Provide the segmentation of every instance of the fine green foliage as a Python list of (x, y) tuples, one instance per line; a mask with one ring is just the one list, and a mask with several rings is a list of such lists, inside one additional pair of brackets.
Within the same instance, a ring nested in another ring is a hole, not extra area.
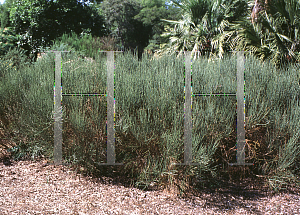
[[(231, 150), (236, 145), (235, 97), (219, 96), (214, 97), (192, 96), (192, 134), (193, 162), (201, 164), (197, 166), (175, 166), (171, 163), (183, 163), (184, 153), (184, 57), (175, 55), (163, 56), (157, 59), (144, 55), (140, 61), (128, 52), (115, 54), (115, 142), (116, 162), (124, 162), (124, 167), (102, 167), (96, 164), (106, 162), (106, 96), (63, 96), (62, 102), (63, 122), (63, 158), (74, 165), (85, 166), (89, 174), (100, 172), (105, 168), (131, 178), (137, 187), (147, 188), (152, 184), (166, 185), (174, 182), (178, 179), (182, 181), (191, 180), (198, 182), (210, 175), (216, 178), (222, 174), (219, 166), (236, 162), (236, 151)], [(278, 70), (270, 63), (261, 63), (256, 57), (249, 55), (245, 60), (246, 139), (248, 139), (245, 149), (247, 163), (254, 163), (254, 172), (267, 178), (271, 189), (280, 189), (299, 182), (297, 178), (297, 167), (299, 163), (299, 89), (297, 67), (291, 65), (283, 71)], [(18, 69), (8, 67), (1, 80), (0, 99), (3, 114), (13, 116), (9, 128), (15, 135), (13, 139), (18, 145), (11, 150), (17, 160), (27, 156), (33, 158), (43, 155), (53, 158), (53, 73), (55, 59), (53, 53), (49, 53), (41, 60), (32, 65), (27, 65)], [(106, 94), (106, 53), (99, 54), (93, 63), (82, 57), (83, 53), (77, 52), (69, 46), (58, 43), (50, 49), (63, 50), (71, 50), (71, 52), (62, 54), (62, 93), (91, 93)], [(236, 93), (236, 55), (224, 55), (223, 59), (200, 58), (192, 60), (192, 90), (193, 94), (204, 93)], [(186, 189), (183, 185), (179, 185), (182, 190)], [(233, 135), (233, 141), (229, 141)], [(257, 130), (261, 131), (258, 135)]]

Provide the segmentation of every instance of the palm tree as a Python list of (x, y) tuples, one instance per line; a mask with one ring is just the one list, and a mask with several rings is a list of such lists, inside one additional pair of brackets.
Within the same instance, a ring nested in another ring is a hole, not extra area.
[[(232, 43), (232, 49), (237, 49), (249, 51), (260, 58), (262, 60), (269, 60), (276, 65), (277, 68), (283, 67), (287, 62), (295, 62), (299, 60), (299, 55), (300, 47), (299, 43), (300, 39), (299, 37), (300, 11), (300, 2), (297, 0), (273, 0), (271, 5), (271, 1), (260, 2), (256, 1), (249, 1), (249, 5), (254, 4), (254, 7), (251, 14), (239, 21), (237, 21), (231, 25), (231, 31), (225, 32), (226, 35)], [(255, 3), (257, 7), (255, 10)], [(250, 20), (250, 15), (252, 19)]]
[(176, 1), (173, 3), (181, 8), (183, 20), (177, 21), (167, 20), (161, 19), (164, 21), (175, 25), (174, 28), (166, 26), (165, 31), (162, 36), (169, 39), (169, 43), (162, 44), (161, 48), (158, 52), (160, 55), (171, 52), (180, 51), (192, 51), (192, 53), (196, 55), (195, 51), (199, 51), (198, 56), (206, 53), (207, 52), (213, 56), (217, 55), (222, 58), (224, 52), (230, 48), (225, 42), (226, 35), (223, 34), (225, 30), (229, 27), (229, 23), (240, 18), (241, 16), (245, 16), (248, 8), (246, 1), (232, 0), (186, 0), (181, 4)]

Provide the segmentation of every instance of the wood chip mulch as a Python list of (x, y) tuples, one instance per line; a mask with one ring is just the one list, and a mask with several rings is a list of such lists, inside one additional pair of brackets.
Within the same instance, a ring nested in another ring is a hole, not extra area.
[(11, 161), (5, 165), (2, 161), (0, 167), (0, 214), (78, 214), (82, 215), (87, 214), (191, 214), (300, 214), (300, 194), (297, 189), (292, 193), (271, 194), (266, 192), (248, 193), (245, 189), (243, 194), (234, 190), (234, 186), (211, 193), (207, 192), (191, 194), (184, 197), (180, 197), (170, 190), (144, 191), (131, 187), (127, 187), (110, 183), (108, 177), (106, 182), (89, 177), (80, 175), (66, 166), (61, 166), (47, 165), (47, 161)]

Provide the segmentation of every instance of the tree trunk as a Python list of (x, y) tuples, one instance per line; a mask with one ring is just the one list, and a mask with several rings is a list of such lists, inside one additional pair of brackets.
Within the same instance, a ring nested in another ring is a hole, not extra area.
[(265, 0), (265, 2), (264, 3), (259, 0), (255, 0), (255, 4), (252, 10), (251, 19), (252, 23), (257, 22), (258, 15), (260, 11), (265, 10), (269, 9), (268, 8), (268, 6), (271, 2), (271, 0)]

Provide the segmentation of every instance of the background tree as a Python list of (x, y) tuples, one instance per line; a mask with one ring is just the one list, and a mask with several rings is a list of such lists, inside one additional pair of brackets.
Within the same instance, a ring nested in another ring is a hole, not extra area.
[(204, 0), (187, 0), (180, 2), (174, 0), (174, 4), (181, 8), (182, 20), (178, 21), (170, 20), (163, 20), (176, 25), (172, 28), (166, 27), (162, 36), (167, 37), (169, 42), (162, 45), (161, 53), (180, 51), (200, 51), (199, 55), (208, 52), (215, 55), (223, 56), (224, 52), (230, 49), (227, 42), (226, 44), (224, 32), (229, 29), (229, 23), (239, 19), (247, 14), (248, 7), (247, 6), (247, 1), (229, 0), (216, 0), (212, 1)]
[(10, 49), (12, 49), (17, 46), (17, 42), (19, 41), (19, 35), (16, 34), (11, 27), (11, 23), (9, 19), (9, 13), (12, 3), (13, 0), (6, 0), (4, 4), (0, 5), (0, 21), (1, 25), (0, 34), (0, 56), (2, 56), (6, 54)]
[[(289, 62), (297, 62), (299, 58), (300, 45), (299, 44), (300, 39), (299, 35), (300, 17), (300, 2), (297, 0), (273, 0), (271, 1), (259, 2), (260, 6), (255, 15), (251, 14), (255, 19), (250, 19), (251, 15), (250, 12), (246, 17), (239, 21), (237, 21), (233, 24), (231, 33), (235, 31), (235, 36), (231, 36), (231, 40), (234, 48), (249, 51), (260, 58), (262, 60), (269, 60), (275, 64), (278, 68), (283, 66)], [(252, 0), (252, 6), (254, 3)]]
[(160, 44), (165, 43), (167, 42), (165, 38), (161, 37), (162, 32), (163, 34), (165, 23), (161, 21), (162, 18), (175, 20), (179, 20), (181, 16), (180, 15), (180, 9), (176, 7), (175, 7), (169, 3), (162, 0), (143, 0), (141, 2), (143, 9), (142, 7), (141, 11), (133, 18), (140, 21), (145, 25), (150, 26), (152, 30), (151, 30), (149, 43), (147, 47), (144, 49), (153, 51), (158, 49), (160, 48)]
[(141, 4), (135, 1), (131, 0), (104, 0), (101, 6), (105, 17), (105, 21), (110, 31), (111, 36), (115, 37), (118, 42), (119, 49), (123, 50), (128, 49), (132, 50), (138, 48), (139, 53), (139, 57), (140, 57), (144, 49), (148, 44), (151, 32), (151, 26), (145, 25), (140, 21), (134, 18), (139, 12), (142, 8)]
[(0, 16), (1, 28), (4, 29), (5, 27), (9, 27), (10, 26), (9, 17), (9, 8), (8, 10), (10, 2), (7, 2), (2, 5), (0, 5)]
[(6, 54), (9, 50), (14, 48), (19, 40), (19, 36), (14, 33), (11, 29), (10, 27), (5, 27), (7, 28), (1, 29), (0, 34), (0, 56), (2, 56)]
[(95, 8), (86, 6), (85, 2), (80, 3), (75, 0), (59, 0), (55, 1), (51, 0), (14, 0), (10, 8), (10, 19), (14, 32), (23, 38), (18, 45), (28, 51), (25, 54), (34, 53), (36, 57), (37, 52), (41, 47), (52, 45), (51, 41), (61, 36), (65, 33), (69, 33), (73, 31), (77, 34), (81, 34), (83, 32), (90, 33), (94, 36), (101, 36), (105, 35), (104, 19), (99, 14)]
[[(6, 10), (10, 20), (9, 23), (12, 27), (13, 32), (21, 38), (16, 44), (20, 47), (26, 50), (26, 54), (33, 53), (35, 57), (37, 52), (43, 47), (49, 46), (53, 45), (54, 40), (61, 37), (65, 33), (70, 34), (74, 32), (81, 37), (84, 34), (91, 34), (95, 37), (112, 36), (118, 43), (118, 49), (132, 49), (139, 48), (139, 56), (142, 53), (144, 48), (154, 50), (160, 48), (160, 44), (167, 40), (160, 36), (167, 24), (159, 20), (162, 18), (168, 18), (176, 20), (180, 17), (179, 8), (167, 6), (165, 0), (146, 0), (111, 1), (85, 1), (80, 3), (76, 0), (66, 1), (68, 0), (35, 0), (7, 0)], [(107, 20), (104, 20), (105, 13)]]

